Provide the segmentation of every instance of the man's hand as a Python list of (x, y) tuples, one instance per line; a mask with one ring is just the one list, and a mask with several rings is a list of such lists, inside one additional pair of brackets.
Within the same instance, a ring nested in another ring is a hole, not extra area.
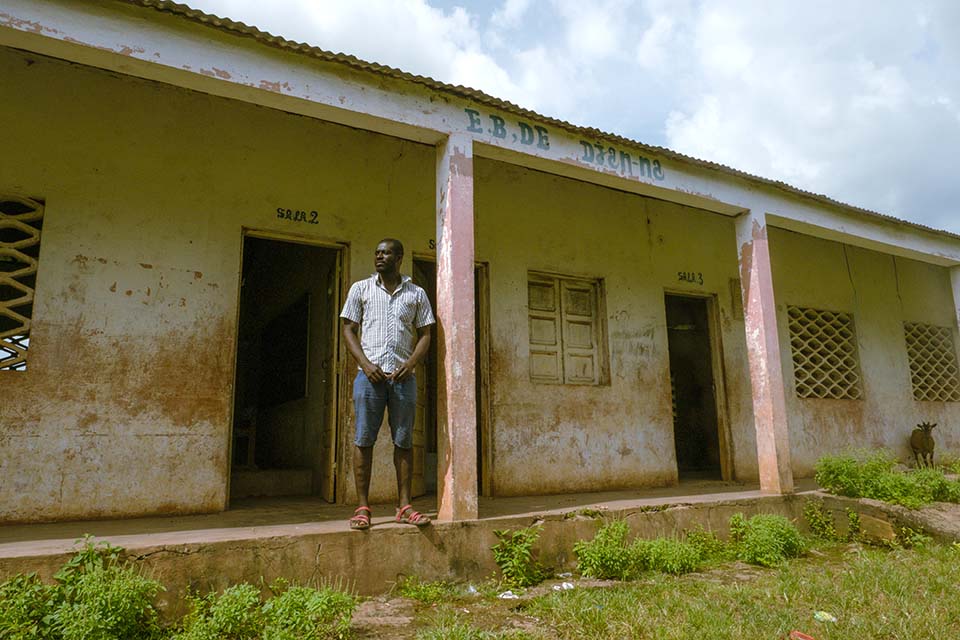
[(377, 383), (386, 381), (390, 376), (384, 373), (378, 365), (368, 361), (365, 365), (361, 365), (361, 368), (370, 382)]
[(402, 382), (415, 373), (416, 365), (410, 360), (408, 360), (387, 377), (396, 382)]

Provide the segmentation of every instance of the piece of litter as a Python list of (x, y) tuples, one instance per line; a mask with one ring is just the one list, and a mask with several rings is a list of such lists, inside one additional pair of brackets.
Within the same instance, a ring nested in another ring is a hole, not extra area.
[(519, 599), (519, 596), (513, 593), (512, 591), (508, 590), (498, 595), (498, 598), (503, 599)]
[(572, 578), (572, 573), (570, 572), (566, 572), (558, 574), (557, 573), (557, 577), (564, 579), (568, 578)]
[(553, 591), (561, 591), (562, 589), (560, 585), (553, 585), (552, 588)]
[(814, 619), (820, 622), (829, 622), (833, 623), (837, 622), (837, 618), (829, 612), (823, 611), (814, 611)]
[(466, 593), (470, 595), (477, 595), (479, 592), (474, 585), (469, 585), (466, 590)]
[(575, 588), (575, 587), (576, 586), (569, 582), (563, 582), (561, 586), (563, 590), (571, 590)]

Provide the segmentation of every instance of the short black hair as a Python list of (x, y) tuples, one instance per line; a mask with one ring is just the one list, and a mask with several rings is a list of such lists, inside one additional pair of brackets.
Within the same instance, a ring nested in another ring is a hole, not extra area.
[(402, 242), (394, 238), (383, 238), (378, 244), (386, 243), (390, 243), (393, 248), (395, 253), (400, 256), (404, 256), (404, 248)]

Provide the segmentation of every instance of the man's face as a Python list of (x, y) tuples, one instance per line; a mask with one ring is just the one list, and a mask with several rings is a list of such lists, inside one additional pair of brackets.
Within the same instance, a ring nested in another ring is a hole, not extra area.
[(375, 268), (378, 273), (391, 273), (398, 271), (402, 259), (402, 255), (398, 255), (395, 251), (393, 244), (388, 242), (382, 242), (377, 247), (375, 251)]

